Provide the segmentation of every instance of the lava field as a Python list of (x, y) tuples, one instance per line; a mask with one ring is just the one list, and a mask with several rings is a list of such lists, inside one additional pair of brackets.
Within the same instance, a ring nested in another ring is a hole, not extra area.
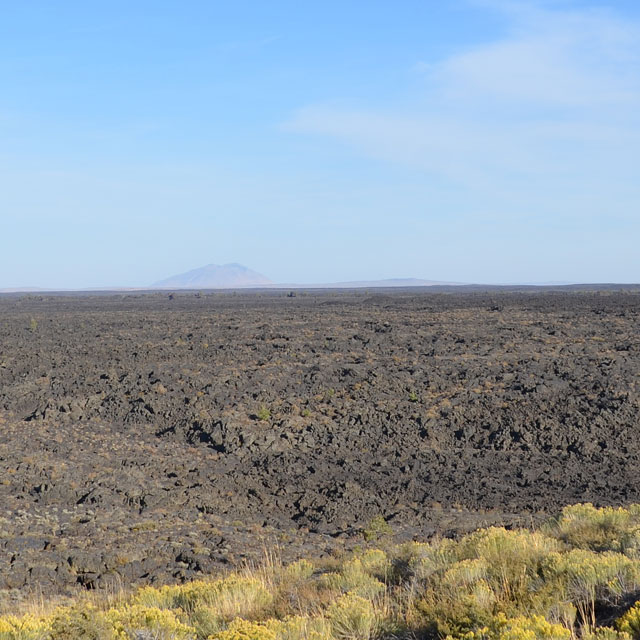
[(640, 294), (637, 290), (421, 291), (303, 291), (142, 293), (72, 296), (0, 296), (0, 588), (5, 594), (186, 580), (224, 565), (233, 566), (274, 550), (286, 559), (334, 552), (363, 542), (362, 531), (375, 516), (383, 516), (399, 539), (451, 536), (493, 523), (515, 525), (540, 521), (569, 503), (626, 504), (640, 500)]

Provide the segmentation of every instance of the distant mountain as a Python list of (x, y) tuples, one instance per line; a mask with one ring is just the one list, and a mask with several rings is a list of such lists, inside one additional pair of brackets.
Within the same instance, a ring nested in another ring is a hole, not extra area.
[(351, 281), (332, 283), (298, 284), (288, 284), (274, 283), (264, 276), (237, 263), (222, 265), (212, 264), (164, 279), (152, 285), (153, 288), (192, 289), (249, 288), (253, 287), (264, 288), (375, 288), (398, 287), (422, 287), (440, 285), (455, 285), (460, 283), (427, 280), (412, 278), (400, 278), (365, 281)]
[(222, 265), (212, 264), (164, 279), (151, 286), (155, 288), (186, 289), (218, 289), (229, 288), (262, 287), (270, 286), (274, 284), (266, 277), (237, 263)]

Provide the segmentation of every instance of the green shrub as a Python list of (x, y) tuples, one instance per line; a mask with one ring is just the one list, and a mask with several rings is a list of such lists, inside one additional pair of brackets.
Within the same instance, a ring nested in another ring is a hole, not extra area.
[(377, 549), (371, 549), (364, 552), (359, 558), (363, 570), (383, 581), (385, 580), (390, 570), (391, 565), (388, 556), (383, 550)]
[(369, 600), (353, 594), (346, 594), (331, 605), (327, 610), (327, 617), (330, 623), (333, 637), (339, 640), (368, 640), (374, 636), (379, 626), (379, 620), (373, 605)]
[(385, 591), (385, 585), (365, 569), (362, 562), (359, 558), (354, 558), (344, 564), (339, 573), (334, 572), (323, 574), (319, 579), (320, 584), (329, 589), (344, 593), (350, 592), (361, 597), (372, 599), (381, 594)]
[(49, 635), (46, 640), (116, 640), (116, 633), (103, 612), (92, 605), (86, 603), (70, 607), (58, 609), (51, 618)]
[(393, 561), (393, 571), (400, 579), (411, 580), (421, 585), (434, 574), (444, 569), (456, 560), (453, 553), (455, 547), (453, 541), (445, 540), (428, 543), (411, 543), (402, 546), (396, 554)]
[(436, 628), (442, 634), (460, 634), (490, 623), (495, 613), (500, 611), (514, 617), (524, 613), (545, 615), (560, 591), (555, 576), (547, 571), (547, 580), (541, 579), (550, 555), (557, 553), (560, 543), (541, 534), (522, 530), (509, 531), (494, 527), (470, 534), (456, 543), (448, 541), (432, 545), (424, 545), (417, 548), (418, 556), (414, 563), (414, 576), (424, 588), (423, 596), (417, 601), (417, 608), (428, 627)]
[(264, 405), (260, 407), (261, 408), (257, 411), (256, 415), (259, 420), (265, 422), (270, 420), (271, 418), (271, 411)]
[(633, 505), (628, 509), (608, 507), (598, 509), (589, 503), (564, 507), (560, 516), (547, 527), (548, 533), (575, 548), (597, 551), (614, 551), (623, 553), (636, 556), (640, 547), (640, 505)]
[(557, 600), (567, 599), (575, 605), (578, 612), (578, 620), (584, 627), (593, 628), (596, 624), (596, 603), (616, 603), (623, 594), (636, 590), (640, 576), (637, 562), (621, 554), (612, 552), (598, 553), (581, 549), (574, 549), (567, 553), (554, 555), (549, 571), (563, 587), (563, 591), (555, 595)]
[(281, 573), (281, 580), (284, 584), (289, 585), (308, 580), (312, 575), (314, 571), (314, 567), (312, 563), (304, 558), (298, 561), (284, 567)]
[(631, 640), (631, 636), (626, 631), (618, 631), (609, 627), (599, 627), (591, 631), (583, 633), (580, 640)]
[(391, 527), (382, 515), (378, 515), (372, 518), (363, 531), (363, 536), (366, 542), (376, 541), (382, 538), (393, 535), (393, 531)]
[(233, 574), (226, 578), (219, 580), (197, 580), (183, 585), (165, 586), (161, 588), (145, 587), (139, 590), (132, 600), (134, 604), (163, 609), (180, 609), (188, 613), (207, 609), (211, 617), (226, 621), (240, 616), (252, 618), (271, 603), (273, 596), (261, 579), (254, 577), (244, 577)]

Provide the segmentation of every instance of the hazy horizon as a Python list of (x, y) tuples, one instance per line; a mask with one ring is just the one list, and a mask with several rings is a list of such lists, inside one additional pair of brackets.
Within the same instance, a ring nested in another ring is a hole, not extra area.
[(72, 0), (54, 4), (36, 0), (5, 5), (0, 26), (0, 219), (4, 242), (0, 258), (0, 289), (31, 287), (70, 289), (143, 286), (209, 264), (241, 263), (280, 283), (324, 283), (402, 278), (485, 284), (640, 282), (640, 225), (640, 4), (626, 0), (453, 0), (449, 3), (326, 2), (302, 7), (294, 2), (220, 4), (197, 0), (184, 3), (118, 0), (99, 6)]
[[(364, 287), (388, 286), (415, 287), (434, 286), (506, 286), (566, 286), (583, 284), (588, 285), (617, 285), (636, 285), (640, 284), (632, 282), (625, 283), (599, 282), (538, 281), (524, 282), (473, 282), (435, 281), (424, 278), (410, 276), (379, 279), (304, 282), (298, 281), (276, 282), (269, 279), (263, 274), (238, 263), (230, 263), (223, 265), (210, 264), (179, 274), (175, 274), (156, 282), (125, 286), (115, 284), (98, 287), (42, 287), (34, 286), (0, 287), (0, 292), (27, 292), (65, 291), (136, 290), (215, 289), (267, 288), (292, 287), (308, 288), (332, 286), (343, 288), (347, 286)], [(215, 284), (204, 284), (200, 281), (193, 281), (194, 276), (199, 276), (201, 271), (206, 273), (210, 267), (223, 271), (229, 267), (237, 277), (237, 271), (245, 272), (247, 276), (258, 278), (256, 282), (247, 284), (233, 284), (229, 283)]]

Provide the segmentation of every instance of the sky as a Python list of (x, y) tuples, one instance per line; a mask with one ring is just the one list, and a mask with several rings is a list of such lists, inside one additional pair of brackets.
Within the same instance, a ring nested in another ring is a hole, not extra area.
[(0, 1), (0, 288), (31, 286), (54, 288), (141, 286), (210, 263), (240, 262), (277, 282), (308, 283), (403, 277), (474, 283), (587, 282), (640, 282), (640, 3), (635, 0), (416, 0), (284, 1), (150, 0), (95, 2), (65, 0)]

